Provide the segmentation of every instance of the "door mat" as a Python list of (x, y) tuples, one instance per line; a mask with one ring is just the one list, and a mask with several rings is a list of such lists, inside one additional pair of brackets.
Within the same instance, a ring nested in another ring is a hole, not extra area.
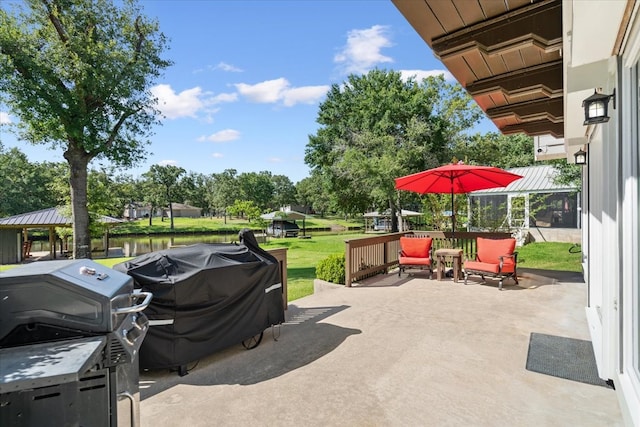
[(526, 368), (531, 371), (579, 382), (613, 388), (612, 384), (598, 377), (597, 367), (591, 342), (589, 341), (531, 332)]

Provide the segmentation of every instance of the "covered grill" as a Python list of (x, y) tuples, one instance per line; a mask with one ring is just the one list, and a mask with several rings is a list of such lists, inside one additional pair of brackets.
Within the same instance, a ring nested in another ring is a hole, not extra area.
[(123, 426), (139, 424), (138, 352), (148, 330), (148, 321), (143, 312), (153, 297), (149, 292), (135, 292), (132, 277), (91, 261), (84, 260), (35, 262), (0, 273), (0, 390), (0, 426), (31, 426), (54, 425)]
[(187, 373), (187, 365), (228, 346), (240, 343), (263, 332), (266, 328), (284, 322), (284, 307), (279, 263), (274, 257), (259, 247), (252, 232), (244, 229), (240, 234), (240, 244), (199, 244), (149, 253), (114, 266), (117, 270), (129, 273), (135, 280), (136, 286), (155, 295), (153, 301), (145, 311), (150, 323), (149, 333), (140, 350), (140, 367), (147, 369), (169, 368), (178, 370), (182, 376)]

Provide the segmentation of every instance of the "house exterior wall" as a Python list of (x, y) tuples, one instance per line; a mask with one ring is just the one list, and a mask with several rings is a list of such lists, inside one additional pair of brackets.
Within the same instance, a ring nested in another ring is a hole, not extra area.
[[(582, 229), (584, 274), (588, 287), (588, 298), (586, 312), (599, 374), (602, 378), (614, 380), (622, 412), (628, 425), (640, 426), (640, 290), (639, 279), (638, 180), (640, 165), (638, 150), (639, 91), (638, 74), (640, 55), (640, 20), (637, 2), (596, 0), (588, 2), (574, 0), (563, 2), (563, 52), (565, 88), (565, 142), (568, 160), (580, 147), (588, 152), (587, 164), (583, 169)], [(608, 94), (616, 90), (615, 109), (609, 104), (610, 122), (585, 126), (581, 101), (592, 94), (595, 88), (602, 88), (602, 92)]]
[[(201, 209), (177, 209), (173, 208), (173, 214), (174, 218), (182, 217), (187, 218), (198, 218), (202, 216), (201, 213)], [(167, 210), (167, 216), (170, 216), (170, 212), (171, 211)]]

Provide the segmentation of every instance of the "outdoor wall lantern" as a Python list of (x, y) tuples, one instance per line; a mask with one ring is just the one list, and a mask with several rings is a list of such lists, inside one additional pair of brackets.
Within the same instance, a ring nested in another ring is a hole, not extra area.
[(615, 110), (615, 87), (611, 95), (603, 94), (599, 88), (594, 91), (594, 94), (583, 100), (583, 106), (585, 114), (585, 120), (583, 125), (602, 123), (609, 121), (608, 110), (608, 104), (610, 99), (613, 98), (613, 107)]
[(582, 166), (586, 164), (586, 157), (587, 153), (581, 149), (574, 154), (575, 159), (575, 163), (576, 165), (580, 165)]

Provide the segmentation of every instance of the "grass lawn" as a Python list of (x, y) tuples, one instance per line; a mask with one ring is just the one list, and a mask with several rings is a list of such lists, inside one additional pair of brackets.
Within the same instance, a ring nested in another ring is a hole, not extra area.
[[(142, 219), (133, 221), (129, 221), (111, 228), (109, 233), (113, 236), (125, 234), (144, 234), (167, 233), (173, 232), (178, 233), (223, 232), (237, 232), (244, 228), (249, 228), (253, 230), (261, 230), (266, 228), (268, 221), (261, 220), (257, 221), (255, 220), (250, 222), (245, 219), (233, 218), (212, 217), (204, 218), (174, 218), (174, 230), (170, 230), (170, 220), (166, 218), (162, 222), (161, 218), (154, 217), (150, 227), (148, 219)], [(309, 229), (313, 229), (337, 227), (363, 227), (363, 222), (359, 220), (347, 220), (339, 218), (321, 218), (310, 215), (304, 221), (305, 228)], [(303, 224), (302, 219), (295, 221), (302, 230)]]
[(568, 250), (574, 245), (570, 243), (552, 242), (538, 242), (528, 244), (522, 247), (516, 248), (518, 255), (518, 266), (528, 268), (567, 271), (582, 272), (582, 255), (580, 251), (577, 253), (572, 253)]
[[(351, 238), (364, 236), (361, 233), (335, 235), (315, 236), (309, 239), (282, 238), (278, 239), (273, 238), (260, 246), (265, 249), (287, 248), (288, 278), (288, 300), (292, 301), (313, 293), (313, 282), (315, 278), (315, 268), (318, 262), (333, 253), (344, 253), (345, 247), (344, 241)], [(582, 272), (581, 253), (570, 253), (569, 248), (573, 245), (569, 243), (539, 242), (517, 248), (519, 266), (528, 268)], [(110, 267), (129, 258), (110, 258), (108, 259), (98, 259), (95, 261)], [(0, 266), (1, 271), (13, 266)]]

